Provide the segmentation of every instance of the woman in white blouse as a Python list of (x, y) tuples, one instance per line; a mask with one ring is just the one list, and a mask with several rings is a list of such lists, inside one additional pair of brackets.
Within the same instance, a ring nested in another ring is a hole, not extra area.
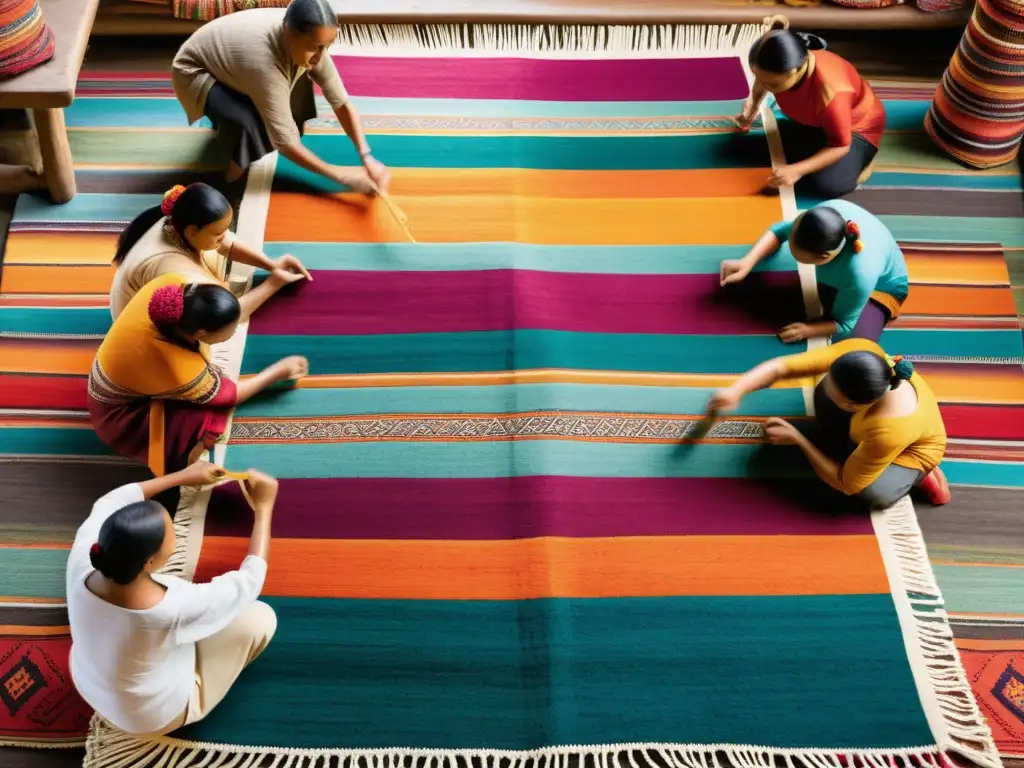
[(174, 474), (118, 488), (98, 500), (78, 531), (69, 556), (66, 576), (67, 602), (73, 643), (70, 654), (72, 679), (84, 700), (115, 726), (131, 734), (160, 735), (204, 718), (224, 697), (243, 669), (265, 649), (276, 629), (276, 615), (267, 604), (257, 601), (266, 576), (272, 516), (278, 482), (266, 475), (250, 470), (247, 484), (255, 506), (254, 523), (248, 553), (239, 568), (200, 585), (158, 573), (175, 551), (175, 532), (169, 513), (151, 498), (171, 487), (211, 485), (223, 477), (223, 469), (202, 461)]

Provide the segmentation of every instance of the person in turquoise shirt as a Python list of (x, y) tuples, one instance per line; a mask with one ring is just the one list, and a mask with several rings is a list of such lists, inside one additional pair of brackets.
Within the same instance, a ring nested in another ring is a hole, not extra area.
[(758, 263), (782, 250), (789, 251), (798, 262), (815, 266), (818, 290), (825, 317), (815, 321), (789, 324), (778, 333), (782, 342), (793, 343), (816, 337), (831, 337), (836, 341), (852, 338), (862, 338), (877, 342), (887, 324), (897, 317), (909, 291), (908, 272), (903, 254), (893, 235), (879, 219), (863, 208), (849, 201), (836, 199), (822, 203), (804, 212), (791, 222), (783, 221), (771, 227), (754, 245), (743, 259), (723, 261), (721, 265), (720, 282), (723, 287), (742, 282)]

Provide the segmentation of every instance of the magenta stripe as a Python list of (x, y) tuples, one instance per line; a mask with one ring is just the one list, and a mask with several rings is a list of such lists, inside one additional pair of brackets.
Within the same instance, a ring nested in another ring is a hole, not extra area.
[(559, 60), (504, 58), (424, 58), (335, 56), (334, 61), (350, 94), (368, 97), (560, 101), (715, 101), (741, 99), (747, 96), (748, 88), (739, 59), (734, 57), (671, 59)]
[[(591, 537), (642, 535), (840, 535), (872, 533), (872, 527), (867, 514), (832, 515), (821, 511), (835, 507), (814, 498), (813, 484), (805, 480), (784, 484), (732, 479), (690, 478), (592, 478), (553, 476), (484, 479), (282, 479), (272, 528), (276, 538), (352, 539), (498, 540), (544, 536)], [(253, 517), (234, 483), (215, 490), (205, 525), (206, 536), (249, 536)], [(801, 506), (792, 499), (801, 498), (807, 506)]]
[(767, 273), (755, 277), (740, 296), (720, 291), (717, 275), (625, 275), (562, 273), (521, 270), (444, 272), (321, 271), (314, 274), (314, 281), (282, 292), (254, 314), (250, 333), (269, 335), (355, 335), (459, 332), (534, 329), (606, 333), (694, 334), (750, 334), (775, 333), (780, 323), (791, 319), (779, 311), (801, 306), (797, 272)]

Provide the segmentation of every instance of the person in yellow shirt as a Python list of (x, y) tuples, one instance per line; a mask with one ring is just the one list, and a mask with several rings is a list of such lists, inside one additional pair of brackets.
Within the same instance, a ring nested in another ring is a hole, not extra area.
[(855, 338), (808, 352), (776, 358), (760, 365), (740, 377), (735, 383), (715, 393), (709, 403), (709, 413), (735, 410), (744, 396), (786, 379), (821, 377), (814, 391), (815, 431), (809, 436), (789, 422), (778, 418), (769, 419), (765, 426), (766, 439), (774, 445), (796, 445), (804, 453), (818, 477), (838, 492), (861, 499), (870, 509), (886, 509), (917, 487), (934, 506), (948, 503), (951, 493), (940, 466), (948, 439), (935, 395), (909, 361), (890, 357), (873, 341)]

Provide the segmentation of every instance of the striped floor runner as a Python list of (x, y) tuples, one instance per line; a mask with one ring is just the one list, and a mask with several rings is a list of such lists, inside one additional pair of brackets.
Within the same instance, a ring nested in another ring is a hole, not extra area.
[[(302, 174), (278, 172), (267, 225), (267, 251), (295, 250), (318, 273), (316, 286), (253, 323), (244, 362), (248, 371), (283, 351), (308, 351), (321, 378), (270, 405), (258, 402), (238, 415), (230, 463), (259, 463), (286, 479), (272, 593), (285, 625), (298, 630), (247, 684), (253, 687), (194, 737), (257, 745), (259, 730), (276, 745), (327, 747), (380, 744), (391, 724), (429, 740), (446, 711), (465, 713), (466, 701), (442, 700), (419, 675), (426, 659), (450, 678), (487, 668), (480, 658), (459, 659), (453, 638), (477, 636), (494, 663), (523, 647), (503, 648), (509, 631), (538, 633), (535, 654), (558, 632), (647, 627), (659, 620), (638, 602), (617, 614), (587, 615), (587, 602), (626, 591), (645, 595), (670, 581), (673, 594), (689, 594), (673, 568), (572, 573), (576, 583), (544, 583), (507, 576), (525, 561), (656, 563), (702, 558), (680, 543), (663, 553), (654, 548), (573, 551), (573, 546), (630, 534), (733, 534), (720, 495), (735, 492), (736, 456), (749, 450), (744, 424), (764, 415), (802, 412), (798, 390), (765, 393), (713, 444), (700, 447), (699, 467), (635, 491), (620, 483), (673, 462), (683, 414), (696, 412), (714, 381), (777, 352), (768, 322), (719, 305), (699, 307), (719, 259), (753, 240), (779, 211), (749, 197), (765, 170), (721, 167), (720, 130), (740, 101), (718, 92), (630, 104), (587, 101), (586, 121), (572, 121), (513, 87), (498, 105), (493, 91), (470, 95), (452, 114), (451, 94), (360, 83), (345, 73), (382, 158), (396, 167), (413, 166), (396, 181), (422, 247), (353, 245), (340, 252), (329, 243), (400, 239), (384, 212), (362, 216), (295, 193)], [(82, 195), (59, 210), (20, 199), (0, 285), (0, 471), (17, 501), (0, 518), (1, 643), (21, 642), (62, 658), (62, 553), (92, 498), (139, 473), (109, 457), (81, 422), (85, 370), (107, 322), (102, 298), (110, 281), (111, 232), (172, 183), (199, 177), (213, 164), (203, 130), (184, 130), (165, 77), (89, 73), (68, 116)], [(969, 669), (971, 654), (1021, 637), (1004, 599), (1021, 585), (1010, 565), (1024, 550), (1010, 514), (1020, 483), (1005, 441), (1021, 440), (1021, 347), (1003, 249), (1022, 246), (1019, 181), (1011, 175), (962, 175), (928, 154), (917, 130), (928, 99), (923, 90), (895, 86), (882, 90), (895, 127), (861, 202), (886, 216), (901, 240), (930, 244), (909, 250), (914, 302), (885, 344), (913, 356), (939, 393), (955, 444), (948, 467), (959, 487), (953, 507), (920, 513)], [(677, 615), (707, 627), (705, 691), (715, 691), (794, 648), (749, 647), (726, 611), (718, 628), (680, 602)], [(545, 518), (502, 516), (489, 478), (511, 474), (499, 438), (515, 437), (518, 474), (606, 475), (609, 463), (621, 477), (600, 491), (520, 478), (506, 481), (518, 499), (544, 499)], [(446, 733), (471, 744), (485, 714), (499, 708), (532, 743), (564, 742), (580, 729), (547, 733), (524, 690), (512, 699), (479, 698), (480, 713)], [(350, 712), (403, 700), (399, 724), (345, 722), (352, 733), (338, 737), (338, 719), (320, 713), (323, 669), (345, 661), (348, 688), (332, 691)], [(241, 522), (227, 515), (209, 520), (200, 575), (212, 573), (234, 552)], [(777, 521), (748, 532), (751, 546), (729, 555), (761, 589), (787, 593), (784, 567), (771, 588), (756, 538), (779, 533)], [(0, 718), (0, 741), (73, 738), (84, 731), (80, 710), (73, 723), (16, 730)], [(574, 176), (595, 153), (558, 135), (619, 131), (588, 184)], [(490, 579), (462, 580), (460, 549), (482, 539), (496, 572)], [(821, 677), (821, 710), (833, 705), (836, 680), (801, 666), (800, 711), (814, 711), (807, 694)], [(714, 204), (664, 196), (689, 189), (701, 197), (731, 198), (737, 212), (724, 239)], [(620, 501), (625, 493), (650, 518), (624, 530), (603, 497)], [(375, 635), (395, 651), (392, 668), (378, 667), (356, 638)], [(599, 195), (611, 172), (628, 170), (635, 180), (610, 207)], [(329, 155), (347, 146), (325, 119), (311, 141)], [(729, 625), (744, 662), (714, 671)], [(658, 658), (655, 634), (619, 649), (628, 659)], [(858, 654), (821, 637), (807, 655), (839, 654), (838, 668)], [(735, 741), (731, 708), (701, 738)], [(550, 594), (574, 595), (556, 612), (515, 601)], [(556, 248), (562, 237), (573, 244), (646, 243), (636, 250)], [(691, 150), (673, 154), (658, 132), (687, 133)], [(658, 248), (649, 232), (688, 245), (682, 274), (677, 249)], [(359, 628), (340, 637), (325, 653), (323, 637), (356, 617)], [(256, 717), (243, 701), (269, 693), (276, 705)], [(513, 547), (510, 540), (548, 535), (566, 539), (548, 551), (545, 542)], [(537, 658), (538, 669), (574, 677), (582, 670)], [(451, 240), (517, 239), (521, 245), (446, 245)], [(399, 525), (407, 538), (374, 550), (359, 543), (391, 537)], [(586, 439), (565, 450), (546, 438), (572, 432)], [(458, 508), (439, 479), (462, 476)], [(519, 747), (495, 721), (489, 743)], [(816, 524), (801, 516), (788, 533), (809, 535)], [(351, 514), (324, 517), (341, 493)], [(293, 216), (316, 218), (324, 226), (297, 231)], [(373, 701), (351, 675), (353, 670), (375, 683)], [(625, 703), (661, 707), (650, 691)], [(577, 510), (582, 491), (591, 495), (584, 526)], [(977, 690), (984, 709), (991, 687), (981, 673)], [(489, 683), (494, 697), (506, 683), (497, 667)], [(680, 329), (698, 342), (683, 347), (669, 337)], [(455, 270), (466, 280), (455, 293), (444, 277)], [(701, 523), (674, 519), (684, 502)], [(512, 204), (503, 226), (487, 210)], [(580, 372), (560, 379), (543, 372), (553, 366)], [(522, 193), (541, 185), (552, 205)], [(694, 685), (690, 668), (685, 683), (668, 674), (664, 686)], [(759, 473), (778, 476), (785, 462), (770, 462)], [(627, 377), (584, 373), (607, 368), (629, 371)], [(309, 570), (325, 575), (312, 595)], [(495, 370), (493, 376), (468, 380), (463, 373)], [(774, 509), (768, 498), (736, 499)], [(348, 542), (342, 550), (323, 546), (329, 538)], [(399, 467), (405, 481), (381, 483)], [(644, 292), (643, 312), (628, 299)], [(931, 243), (960, 243), (951, 253)], [(446, 118), (431, 127), (422, 115)], [(456, 343), (471, 330), (476, 343)]]

